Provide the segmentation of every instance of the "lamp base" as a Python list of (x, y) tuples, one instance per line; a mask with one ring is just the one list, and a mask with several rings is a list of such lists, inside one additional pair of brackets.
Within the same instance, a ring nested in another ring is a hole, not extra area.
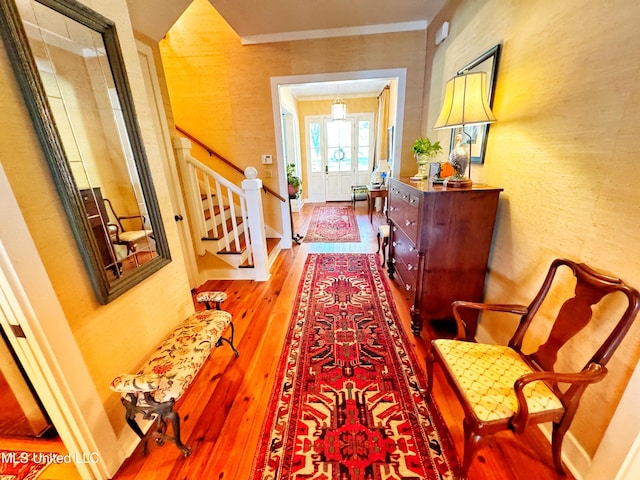
[(466, 177), (462, 176), (452, 175), (454, 176), (447, 177), (444, 181), (443, 186), (447, 188), (471, 188), (473, 183), (472, 180)]

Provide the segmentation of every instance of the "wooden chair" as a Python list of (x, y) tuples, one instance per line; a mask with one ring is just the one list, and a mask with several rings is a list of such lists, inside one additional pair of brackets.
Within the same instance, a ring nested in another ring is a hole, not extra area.
[[(125, 256), (133, 256), (136, 267), (140, 265), (137, 257), (138, 249), (137, 244), (143, 242), (147, 242), (153, 238), (153, 230), (145, 228), (145, 218), (141, 215), (119, 216), (116, 212), (110, 200), (105, 197), (104, 200), (105, 204), (109, 206), (109, 209), (115, 219), (116, 223), (108, 223), (107, 226), (111, 240), (114, 245), (121, 245), (126, 247), (126, 252)], [(125, 228), (124, 222), (132, 222), (136, 225), (132, 228)]]
[[(601, 381), (607, 373), (606, 365), (629, 329), (640, 308), (640, 294), (619, 279), (601, 274), (586, 265), (558, 258), (552, 264), (538, 293), (529, 306), (502, 304), (486, 304), (460, 301), (454, 302), (453, 309), (458, 331), (455, 339), (434, 339), (427, 357), (428, 395), (432, 390), (434, 362), (438, 362), (464, 410), (464, 448), (463, 473), (465, 477), (475, 453), (488, 439), (488, 435), (507, 429), (520, 433), (528, 426), (553, 421), (552, 451), (555, 468), (561, 475), (565, 473), (561, 458), (562, 443), (576, 412), (585, 389), (591, 384)], [(525, 335), (549, 292), (554, 292), (561, 278), (555, 274), (560, 267), (569, 267), (576, 280), (574, 296), (563, 302), (551, 327), (548, 338), (532, 353), (524, 353), (521, 349)], [(606, 321), (608, 336), (595, 352), (586, 352), (585, 358), (591, 357), (579, 372), (554, 372), (559, 350), (573, 337), (591, 322), (601, 322)], [(522, 316), (508, 346), (491, 345), (475, 343), (478, 312), (491, 310), (511, 313)], [(608, 296), (622, 294), (625, 300), (624, 311), (620, 318), (609, 319), (604, 308), (597, 309), (600, 315), (592, 315), (592, 307)]]
[(368, 201), (368, 189), (367, 185), (352, 185), (351, 188), (352, 203), (352, 207), (355, 211), (355, 201)]

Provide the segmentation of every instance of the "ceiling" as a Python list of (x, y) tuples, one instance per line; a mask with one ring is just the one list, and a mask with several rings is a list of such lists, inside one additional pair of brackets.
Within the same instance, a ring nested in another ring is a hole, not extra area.
[[(208, 0), (225, 19), (237, 34), (243, 44), (285, 41), (417, 30), (425, 30), (432, 19), (446, 0), (222, 0)], [(150, 0), (127, 0), (133, 28), (159, 42), (194, 0), (153, 0), (153, 8), (149, 8)], [(378, 95), (384, 86), (388, 83), (387, 79), (343, 82), (320, 82), (288, 86), (296, 98), (310, 97)]]
[[(304, 39), (416, 30), (424, 30), (446, 0), (223, 0), (208, 0), (225, 19), (244, 43), (258, 43)], [(158, 42), (193, 1), (191, 0), (127, 0), (134, 28)]]
[(286, 87), (292, 94), (295, 98), (308, 100), (324, 98), (328, 96), (357, 97), (372, 96), (377, 97), (386, 85), (388, 85), (391, 79), (383, 78), (377, 78), (375, 79), (332, 81), (316, 82), (286, 85)]
[(313, 38), (320, 38), (411, 30), (424, 30), (443, 4), (445, 0), (254, 0), (208, 0), (241, 38), (243, 43), (256, 43)]

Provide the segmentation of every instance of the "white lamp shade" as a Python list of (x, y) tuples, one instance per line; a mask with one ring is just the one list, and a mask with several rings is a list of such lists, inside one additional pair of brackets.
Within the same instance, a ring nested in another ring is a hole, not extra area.
[(331, 110), (332, 120), (346, 120), (346, 104), (342, 98), (338, 97), (332, 104)]
[(391, 170), (390, 164), (389, 164), (388, 160), (384, 159), (381, 159), (378, 164), (376, 171), (380, 173), (384, 173), (388, 174)]
[(447, 82), (442, 110), (433, 128), (435, 129), (452, 128), (468, 125), (492, 123), (496, 121), (487, 100), (486, 77), (486, 72), (478, 72), (458, 75)]

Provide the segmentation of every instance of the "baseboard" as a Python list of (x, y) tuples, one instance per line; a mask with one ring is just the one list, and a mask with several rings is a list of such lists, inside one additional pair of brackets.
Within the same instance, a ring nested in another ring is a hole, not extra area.
[[(129, 426), (125, 425), (118, 437), (118, 441), (121, 446), (125, 456), (125, 459), (130, 457), (141, 442), (141, 440)], [(136, 420), (144, 434), (152, 427), (154, 420), (145, 420), (138, 417)]]

